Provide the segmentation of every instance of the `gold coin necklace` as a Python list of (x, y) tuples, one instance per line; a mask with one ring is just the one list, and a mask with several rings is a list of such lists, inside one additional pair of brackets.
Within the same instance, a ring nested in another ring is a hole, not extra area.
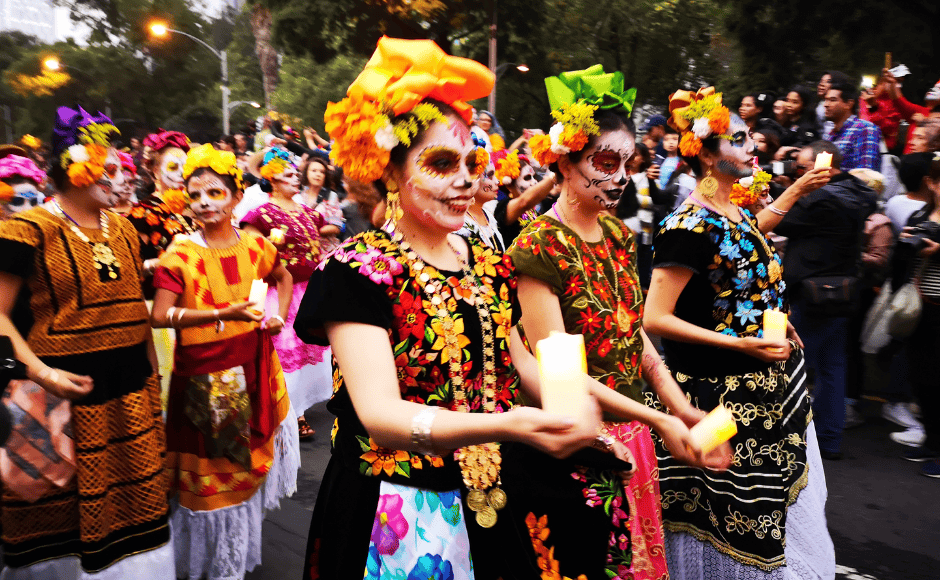
[(104, 210), (99, 210), (99, 222), (104, 242), (92, 242), (85, 233), (80, 230), (76, 221), (63, 210), (57, 200), (53, 197), (52, 204), (54, 214), (61, 218), (76, 236), (85, 243), (91, 246), (94, 264), (103, 282), (105, 271), (109, 279), (116, 280), (119, 274), (121, 265), (109, 244), (109, 219)]
[[(391, 238), (400, 248), (407, 261), (413, 277), (436, 311), (435, 315), (443, 331), (444, 342), (443, 359), (448, 361), (448, 368), (457, 412), (470, 412), (467, 389), (462, 372), (463, 355), (453, 317), (447, 303), (454, 295), (442, 274), (422, 261), (420, 257), (403, 238), (399, 231)], [(497, 511), (503, 509), (507, 503), (507, 495), (500, 487), (501, 456), (499, 443), (493, 442), (462, 447), (455, 452), (467, 492), (467, 507), (475, 513), (477, 524), (485, 528), (493, 527), (497, 520)], [(448, 244), (460, 263), (463, 277), (459, 284), (461, 289), (470, 293), (469, 298), (461, 298), (476, 308), (479, 318), (483, 341), (483, 385), (481, 406), (484, 412), (494, 412), (496, 408), (495, 399), (496, 369), (494, 324), (481, 288), (482, 283), (469, 267), (469, 263), (448, 240)]]
[(768, 258), (768, 264), (767, 268), (768, 274), (768, 278), (771, 283), (775, 283), (782, 279), (782, 267), (780, 263), (776, 258), (774, 253), (766, 242), (764, 234), (760, 231), (754, 223), (745, 216), (745, 220), (747, 221), (750, 228), (755, 231), (755, 235), (759, 240)]

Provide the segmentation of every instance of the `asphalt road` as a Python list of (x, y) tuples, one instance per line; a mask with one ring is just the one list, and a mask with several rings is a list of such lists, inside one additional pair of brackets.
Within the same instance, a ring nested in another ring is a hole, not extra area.
[[(836, 578), (850, 580), (940, 580), (940, 479), (930, 479), (919, 475), (919, 465), (899, 458), (903, 448), (889, 439), (888, 434), (897, 428), (880, 417), (880, 402), (867, 400), (862, 402), (862, 412), (870, 418), (865, 425), (846, 432), (841, 461), (824, 461), (829, 495), (827, 510), (828, 527), (835, 545), (838, 566)], [(270, 514), (264, 525), (263, 565), (246, 577), (255, 580), (301, 579), (305, 541), (312, 509), (329, 454), (328, 442), (332, 418), (321, 403), (305, 413), (318, 435), (313, 441), (302, 442), (302, 468), (298, 493), (285, 503), (282, 510)]]

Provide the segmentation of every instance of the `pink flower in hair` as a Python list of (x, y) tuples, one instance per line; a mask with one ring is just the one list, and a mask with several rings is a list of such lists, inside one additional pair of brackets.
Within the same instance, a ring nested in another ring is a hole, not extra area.
[(17, 155), (9, 155), (0, 160), (0, 179), (6, 179), (14, 177), (22, 177), (34, 181), (37, 186), (41, 184), (45, 178), (45, 174), (31, 159)]

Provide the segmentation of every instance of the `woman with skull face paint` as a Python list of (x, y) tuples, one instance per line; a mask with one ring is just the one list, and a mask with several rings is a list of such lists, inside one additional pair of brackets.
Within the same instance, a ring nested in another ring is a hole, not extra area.
[(495, 216), (503, 240), (507, 247), (512, 244), (523, 228), (538, 217), (535, 207), (545, 199), (555, 185), (554, 174), (549, 171), (541, 181), (537, 180), (534, 169), (526, 156), (514, 151), (503, 150), (493, 153), (492, 157), (495, 168), (495, 177), (499, 185), (497, 200), (488, 202), (487, 207)]
[[(185, 162), (185, 156), (190, 147), (188, 138), (183, 133), (172, 131), (161, 131), (145, 138), (144, 145), (152, 150), (148, 168), (153, 173), (156, 190), (149, 199), (142, 199), (135, 203), (126, 216), (137, 231), (140, 239), (141, 256), (144, 266), (143, 288), (146, 300), (151, 308), (155, 290), (152, 277), (159, 258), (178, 236), (184, 236), (195, 232), (197, 224), (187, 215), (186, 200), (183, 190), (182, 173)], [(161, 379), (161, 398), (165, 409), (170, 378), (173, 368), (173, 353), (175, 345), (175, 334), (168, 328), (153, 328), (153, 340), (158, 360)]]
[[(400, 577), (495, 578), (490, 568), (517, 557), (519, 537), (499, 531), (512, 519), (511, 506), (522, 498), (507, 496), (501, 487), (500, 441), (523, 441), (559, 457), (591, 444), (600, 414), (592, 404), (578, 417), (554, 416), (535, 408), (515, 407), (520, 387), (538, 400), (538, 375), (535, 360), (523, 347), (515, 327), (519, 316), (514, 279), (505, 258), (475, 239), (457, 236), (489, 158), (471, 139), (468, 123), (471, 109), (466, 100), (484, 97), (493, 86), (494, 76), (480, 63), (447, 55), (431, 41), (382, 38), (372, 59), (341, 102), (328, 105), (325, 125), (334, 142), (333, 159), (355, 181), (372, 182), (388, 193), (390, 210), (384, 229), (364, 232), (343, 244), (313, 275), (294, 326), (303, 339), (331, 345), (338, 367), (329, 410), (338, 415), (333, 434), (333, 453), (318, 496), (309, 536), (306, 578)], [(527, 577), (538, 576), (537, 568), (529, 568)]]
[[(780, 257), (762, 231), (769, 224), (761, 217), (760, 226), (750, 213), (731, 202), (732, 187), (739, 178), (751, 176), (754, 148), (744, 122), (731, 115), (711, 86), (694, 93), (682, 90), (670, 96), (671, 124), (682, 133), (681, 153), (699, 177), (697, 188), (680, 207), (663, 221), (655, 241), (654, 269), (644, 322), (648, 330), (662, 336), (668, 364), (683, 391), (696, 407), (709, 411), (720, 404), (730, 410), (737, 424), (737, 434), (731, 440), (735, 468), (718, 474), (678, 464), (661, 444), (658, 448), (667, 555), (672, 579), (779, 578), (833, 578), (835, 562), (824, 514), (826, 493), (823, 469), (812, 423), (799, 337), (788, 322), (787, 340), (764, 338), (762, 325), (765, 310), (788, 311)], [(760, 214), (782, 215), (794, 201), (794, 192), (789, 190)], [(829, 173), (824, 168), (806, 179), (825, 183)], [(681, 498), (699, 498), (691, 503)]]
[[(148, 347), (150, 329), (140, 284), (141, 266), (136, 232), (127, 220), (108, 210), (117, 201), (112, 189), (122, 185), (121, 163), (110, 141), (118, 131), (106, 116), (61, 106), (57, 112), (52, 143), (53, 165), (49, 173), (59, 192), (50, 202), (0, 222), (0, 334), (12, 337), (17, 358), (25, 363), (30, 382), (23, 386), (34, 415), (45, 419), (18, 433), (20, 445), (11, 440), (4, 459), (0, 511), (3, 532), (4, 578), (171, 578), (174, 573), (168, 518), (166, 474), (164, 463), (164, 426), (160, 416), (159, 383)], [(26, 289), (34, 321), (23, 335), (10, 322), (13, 300)], [(44, 454), (27, 453), (32, 445), (41, 445)], [(50, 430), (42, 436), (40, 424)]]
[(118, 155), (121, 161), (121, 168), (124, 178), (124, 183), (119, 187), (112, 188), (117, 200), (117, 201), (112, 211), (126, 217), (131, 210), (134, 202), (134, 194), (137, 175), (137, 170), (131, 155), (122, 151), (118, 151)]
[[(282, 330), (291, 298), (291, 276), (279, 259), (275, 245), (256, 233), (238, 230), (231, 225), (231, 215), (244, 187), (234, 154), (203, 145), (189, 151), (183, 173), (192, 211), (204, 226), (197, 232), (175, 242), (160, 259), (154, 282), (157, 289), (151, 321), (155, 327), (172, 327), (178, 334), (167, 412), (167, 464), (175, 497), (172, 518), (178, 577), (240, 578), (260, 563), (261, 521), (265, 510), (277, 507), (281, 498), (295, 492), (299, 457), (296, 415), (291, 408), (282, 371), (270, 337)], [(267, 320), (248, 299), (251, 286), (259, 278), (276, 282), (278, 298), (277, 310)]]
[[(466, 214), (463, 227), (458, 231), (458, 235), (467, 236), (473, 235), (481, 239), (485, 245), (500, 252), (505, 252), (506, 248), (494, 214), (493, 209), (489, 203), (497, 198), (498, 182), (495, 176), (496, 169), (491, 159), (485, 172), (481, 177), (481, 184)], [(471, 134), (476, 146), (485, 148), (485, 142), (475, 134)]]
[[(244, 230), (266, 237), (279, 249), (281, 261), (293, 278), (293, 292), (284, 330), (274, 337), (274, 345), (285, 374), (285, 379), (292, 406), (298, 415), (299, 433), (302, 439), (312, 437), (315, 433), (304, 417), (303, 412), (316, 403), (328, 399), (332, 391), (332, 375), (329, 349), (318, 345), (308, 345), (299, 340), (293, 329), (294, 320), (309, 279), (319, 260), (321, 252), (320, 230), (326, 225), (325, 218), (312, 209), (294, 201), (299, 192), (299, 176), (288, 151), (273, 147), (265, 154), (260, 174), (272, 184), (272, 190), (269, 202), (249, 212), (240, 222)], [(276, 311), (278, 301), (277, 288), (271, 287), (266, 302), (268, 312)]]
[[(530, 494), (521, 513), (530, 515), (529, 531), (535, 533), (534, 521), (551, 529), (551, 536), (533, 544), (537, 556), (551, 545), (565, 575), (572, 577), (585, 572), (588, 578), (625, 577), (657, 579), (666, 575), (656, 460), (650, 429), (666, 439), (677, 457), (684, 462), (726, 467), (730, 449), (725, 448), (704, 459), (690, 440), (689, 429), (705, 414), (690, 406), (668, 374), (641, 326), (643, 295), (637, 271), (636, 238), (624, 223), (610, 215), (627, 187), (635, 144), (634, 126), (628, 118), (636, 91), (624, 91), (622, 73), (605, 74), (600, 64), (583, 71), (573, 71), (545, 80), (556, 123), (548, 134), (533, 137), (530, 143), (539, 164), (556, 166), (563, 178), (561, 195), (551, 210), (526, 227), (508, 252), (520, 277), (519, 291), (527, 340), (535, 344), (555, 331), (584, 335), (589, 374), (599, 382), (592, 389), (606, 413), (602, 435), (606, 461), (580, 464), (571, 462), (560, 473), (581, 500), (581, 506), (563, 506)], [(652, 396), (647, 387), (670, 403), (671, 416), (647, 407), (643, 401)], [(609, 466), (618, 458), (632, 464), (633, 474), (620, 474)], [(581, 92), (584, 86), (604, 86), (605, 101)], [(586, 537), (585, 529), (598, 530), (599, 536)]]
[(0, 218), (26, 211), (35, 207), (43, 201), (40, 188), (45, 179), (45, 175), (32, 160), (27, 157), (16, 154), (10, 154), (0, 158)]

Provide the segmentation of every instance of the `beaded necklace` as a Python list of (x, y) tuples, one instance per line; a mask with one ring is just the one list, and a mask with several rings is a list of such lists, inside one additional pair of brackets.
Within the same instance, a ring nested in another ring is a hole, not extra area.
[(91, 246), (95, 268), (99, 271), (101, 277), (106, 269), (108, 278), (113, 280), (118, 278), (121, 265), (109, 244), (109, 219), (104, 210), (99, 210), (99, 222), (104, 242), (92, 242), (85, 233), (80, 230), (76, 221), (63, 210), (57, 199), (53, 198), (51, 205), (54, 210), (54, 214), (61, 218), (76, 236), (85, 243)]
[[(436, 310), (435, 314), (443, 330), (445, 345), (443, 354), (447, 356), (449, 367), (449, 376), (453, 389), (456, 411), (461, 412), (470, 412), (467, 390), (462, 373), (462, 352), (452, 313), (448, 308), (447, 302), (453, 295), (449, 284), (438, 270), (425, 264), (418, 254), (403, 238), (398, 230), (392, 237), (392, 241), (398, 245), (419, 285)], [(489, 528), (497, 522), (497, 511), (506, 506), (507, 494), (501, 489), (500, 468), (501, 459), (499, 442), (464, 446), (455, 452), (461, 471), (464, 483), (468, 487), (467, 505), (476, 514), (475, 519), (480, 527)], [(470, 291), (470, 298), (465, 300), (476, 308), (479, 318), (483, 337), (483, 387), (482, 406), (485, 412), (495, 412), (496, 366), (493, 321), (482, 289), (482, 282), (469, 267), (469, 263), (448, 239), (448, 244), (460, 263), (463, 277), (459, 283), (461, 289)]]

